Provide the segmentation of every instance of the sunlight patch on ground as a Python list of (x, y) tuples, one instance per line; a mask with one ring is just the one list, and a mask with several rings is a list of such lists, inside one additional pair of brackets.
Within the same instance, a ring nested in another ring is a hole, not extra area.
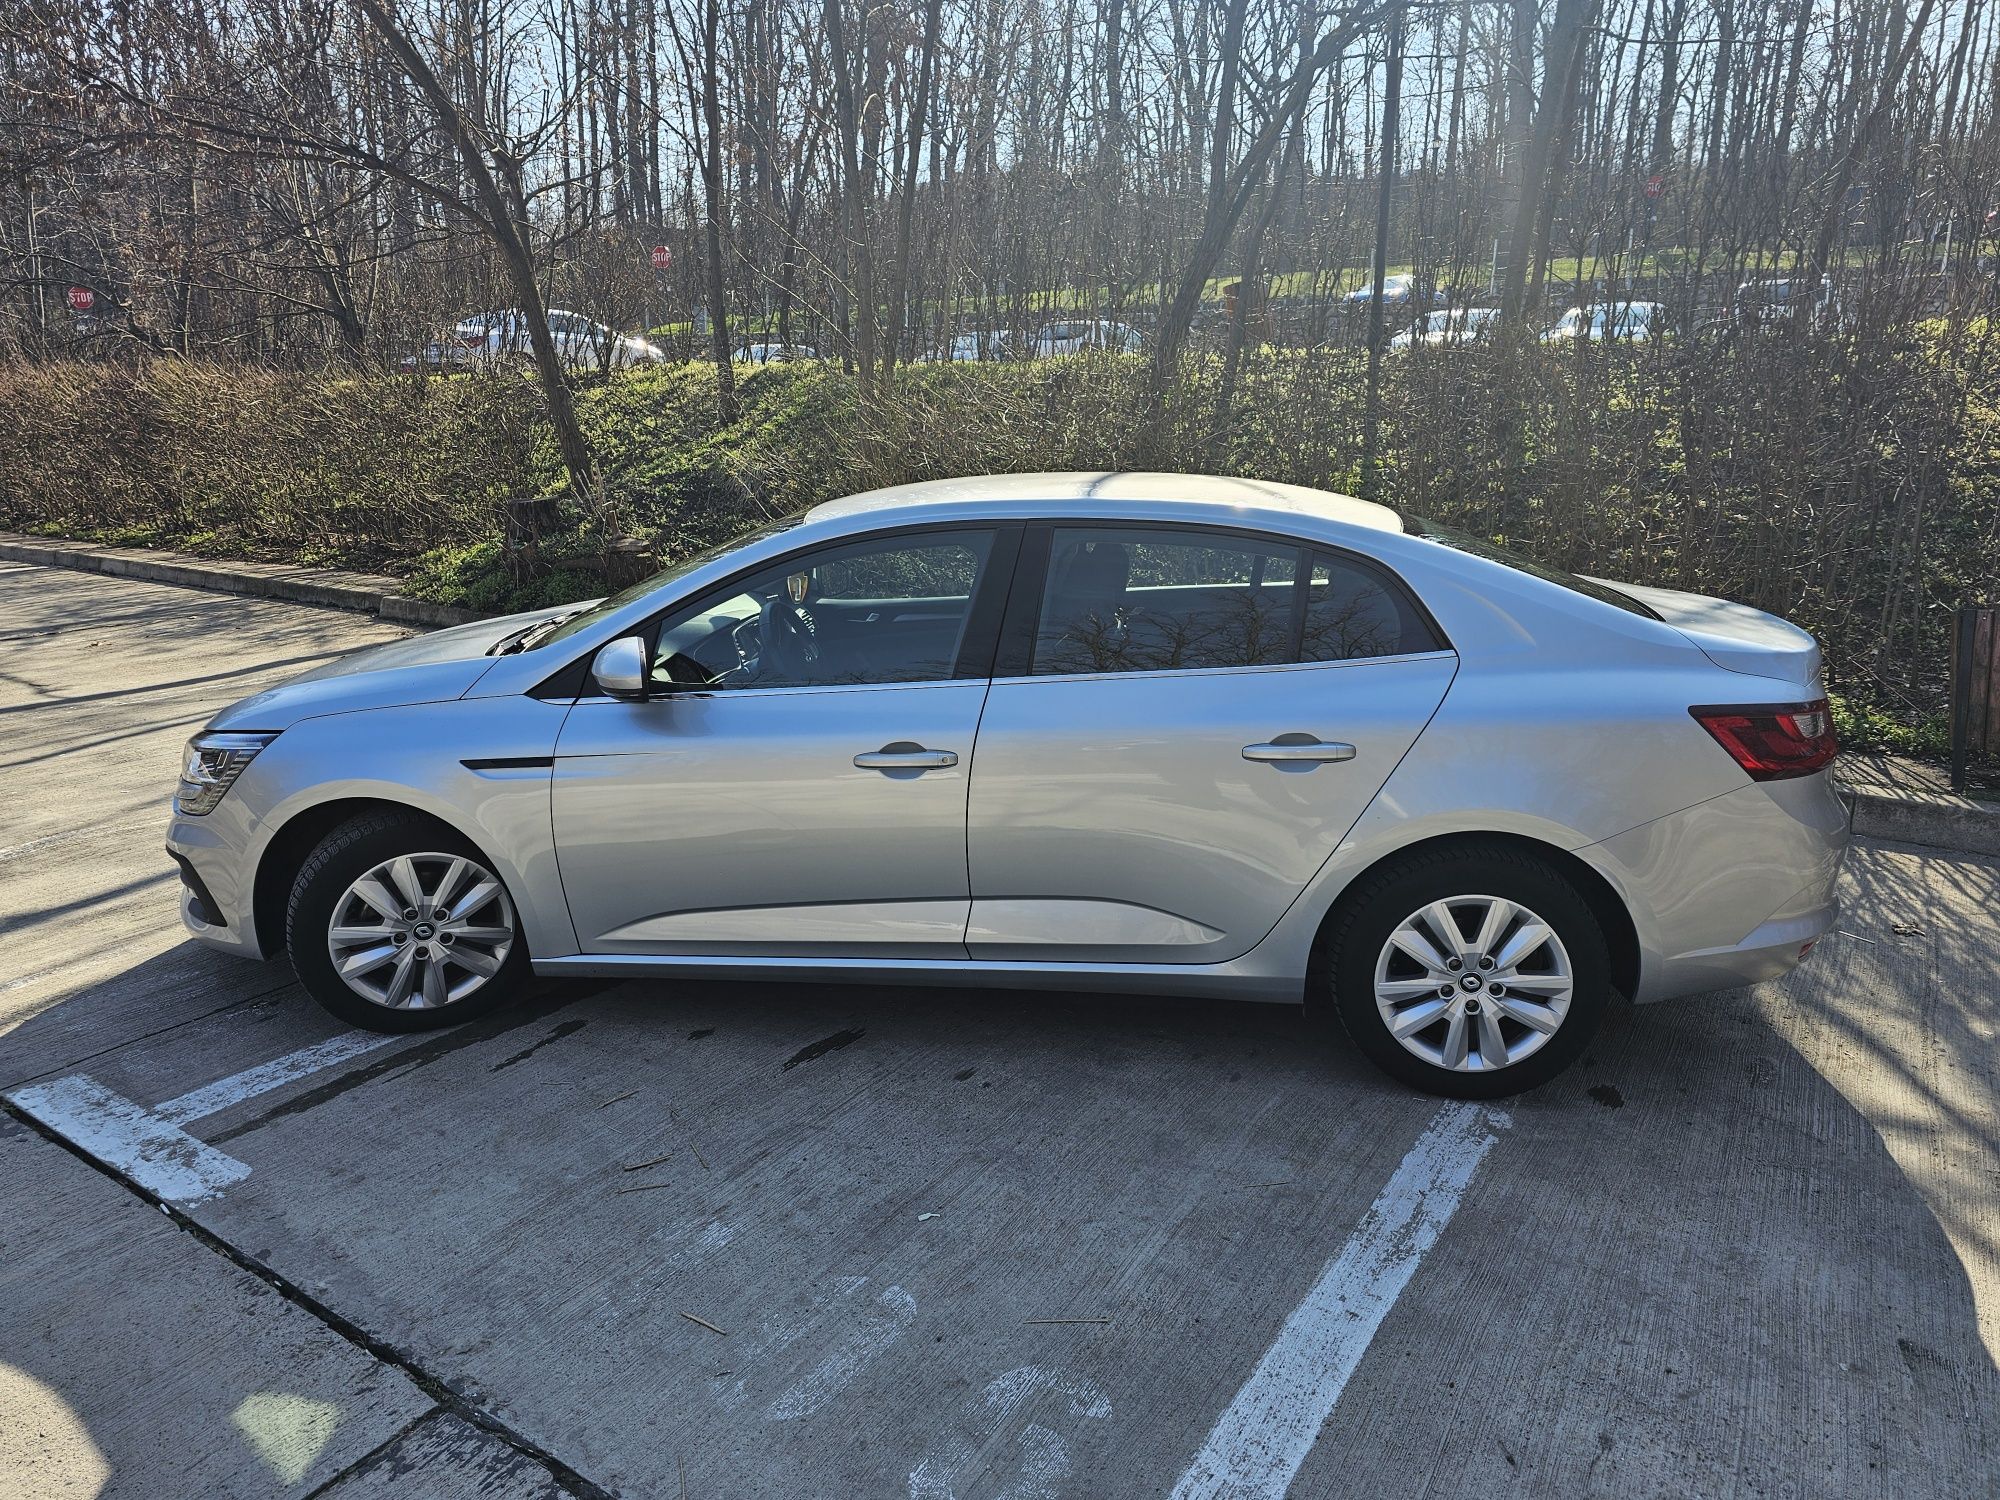
[(0, 1362), (0, 1482), (11, 1476), (32, 1481), (25, 1491), (47, 1500), (95, 1500), (110, 1479), (110, 1468), (79, 1414), (57, 1391), (14, 1366)]
[(230, 1416), (258, 1457), (263, 1460), (286, 1486), (298, 1484), (330, 1441), (340, 1420), (340, 1408), (333, 1402), (277, 1392), (260, 1392), (247, 1397)]

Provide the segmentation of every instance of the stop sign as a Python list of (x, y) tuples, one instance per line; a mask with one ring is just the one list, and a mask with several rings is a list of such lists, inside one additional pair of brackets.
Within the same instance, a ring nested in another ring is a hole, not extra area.
[(1664, 179), (1662, 174), (1652, 174), (1646, 180), (1644, 191), (1647, 199), (1657, 199), (1662, 196)]
[(94, 307), (95, 295), (91, 288), (83, 286), (70, 286), (67, 292), (67, 302), (72, 311), (78, 313), (87, 313)]
[(672, 261), (671, 247), (664, 245), (653, 246), (650, 252), (651, 266), (658, 271), (664, 271), (670, 268)]

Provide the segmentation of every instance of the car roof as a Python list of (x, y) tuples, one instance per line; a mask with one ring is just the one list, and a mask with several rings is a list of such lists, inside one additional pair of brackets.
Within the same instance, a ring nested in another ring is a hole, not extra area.
[(836, 521), (886, 512), (932, 512), (942, 519), (962, 508), (1028, 503), (1060, 507), (1067, 503), (1102, 501), (1144, 502), (1156, 512), (1144, 519), (1158, 519), (1158, 508), (1227, 508), (1279, 517), (1302, 516), (1399, 534), (1404, 528), (1400, 514), (1388, 506), (1313, 488), (1251, 478), (1131, 471), (1089, 471), (970, 476), (892, 486), (824, 503), (806, 512), (806, 522)]

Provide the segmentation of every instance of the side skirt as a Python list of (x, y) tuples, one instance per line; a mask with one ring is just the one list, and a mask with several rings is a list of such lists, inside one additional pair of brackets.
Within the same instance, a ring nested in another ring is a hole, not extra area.
[(1055, 990), (1078, 990), (1220, 998), (1280, 1003), (1302, 1003), (1303, 977), (1263, 974), (1232, 965), (1108, 964), (914, 959), (866, 959), (628, 955), (577, 955), (533, 960), (534, 972), (551, 977), (641, 978), (649, 975), (791, 982), (810, 980), (838, 983), (871, 983)]

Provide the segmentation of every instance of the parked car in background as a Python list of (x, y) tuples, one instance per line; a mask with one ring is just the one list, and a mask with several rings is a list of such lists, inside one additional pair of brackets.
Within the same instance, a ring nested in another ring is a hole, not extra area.
[(1073, 354), (1088, 350), (1130, 354), (1138, 354), (1144, 341), (1139, 331), (1124, 323), (1104, 320), (1048, 322), (1037, 331), (1031, 345), (1031, 353), (1038, 357)]
[(821, 357), (815, 347), (806, 344), (769, 341), (753, 341), (741, 347), (733, 358), (739, 363), (766, 364), (816, 361)]
[(947, 363), (1003, 360), (1014, 357), (1014, 342), (1005, 332), (972, 332), (953, 336), (946, 345), (924, 351), (918, 357), (919, 363)]
[[(1435, 305), (1441, 298), (1435, 291), (1426, 294), (1414, 275), (1405, 273), (1386, 276), (1382, 282), (1382, 294), (1385, 305), (1398, 308), (1421, 305)], [(1342, 301), (1351, 309), (1363, 309), (1373, 300), (1374, 286), (1373, 282), (1346, 294)]]
[[(469, 315), (433, 338), (414, 356), (405, 357), (400, 364), (405, 373), (436, 373), (531, 364), (535, 358), (526, 314), (516, 308)], [(566, 367), (584, 369), (622, 368), (661, 361), (665, 356), (660, 347), (645, 339), (619, 333), (604, 324), (567, 309), (551, 308), (547, 314), (549, 329), (561, 361)]]
[(1613, 340), (1643, 343), (1662, 337), (1666, 329), (1663, 305), (1653, 302), (1618, 302), (1572, 307), (1540, 336), (1540, 342), (1547, 344), (1578, 340), (1594, 342)]
[(1779, 618), (1715, 598), (1576, 577), (1378, 504), (1274, 482), (1166, 474), (994, 475), (907, 485), (819, 505), (592, 603), (473, 623), (364, 650), (223, 709), (189, 742), (168, 837), (190, 935), (245, 957), (288, 952), (306, 989), (343, 1021), (388, 1032), (451, 1025), (520, 995), (534, 974), (1007, 985), (1305, 1002), (1395, 1077), (1433, 1093), (1485, 1097), (1531, 1088), (1578, 1057), (1616, 996), (1652, 1002), (1777, 977), (1834, 927), (1848, 816), (1829, 780), (1835, 746), (1815, 640)]
[(1746, 280), (1735, 290), (1734, 307), (1737, 319), (1754, 326), (1782, 323), (1797, 319), (1816, 324), (1837, 321), (1840, 314), (1839, 300), (1830, 276), (1821, 276), (1816, 282), (1807, 277), (1761, 278)]
[(1501, 309), (1488, 307), (1458, 307), (1431, 312), (1391, 338), (1388, 347), (1392, 350), (1405, 350), (1415, 345), (1436, 346), (1455, 346), (1482, 339), (1496, 326), (1501, 315)]

